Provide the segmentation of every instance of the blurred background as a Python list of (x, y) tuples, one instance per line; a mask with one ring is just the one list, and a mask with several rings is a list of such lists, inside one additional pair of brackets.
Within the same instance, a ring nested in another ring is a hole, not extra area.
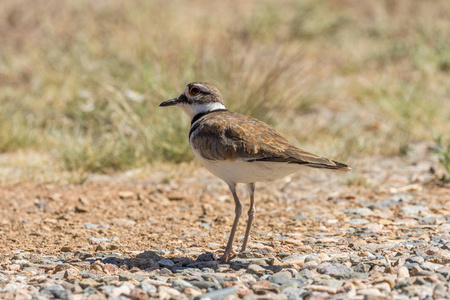
[(122, 1), (118, 0), (88, 1), (2, 0), (0, 14), (0, 153), (4, 153), (1, 164), (48, 165), (57, 170), (106, 173), (148, 166), (160, 162), (184, 162), (193, 159), (188, 142), (189, 120), (180, 110), (158, 108), (160, 102), (178, 96), (190, 81), (207, 81), (219, 86), (229, 109), (256, 117), (272, 125), (295, 144), (309, 151), (352, 164), (352, 160), (368, 157), (405, 156), (418, 142), (433, 145), (439, 136), (448, 137), (450, 132), (450, 3), (446, 0), (397, 0), (375, 1), (344, 0), (258, 1)]

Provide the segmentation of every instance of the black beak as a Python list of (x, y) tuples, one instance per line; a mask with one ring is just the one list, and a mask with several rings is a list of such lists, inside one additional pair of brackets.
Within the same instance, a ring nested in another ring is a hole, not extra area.
[(173, 99), (162, 102), (159, 106), (161, 107), (170, 106), (178, 104), (179, 97), (175, 98), (173, 98)]

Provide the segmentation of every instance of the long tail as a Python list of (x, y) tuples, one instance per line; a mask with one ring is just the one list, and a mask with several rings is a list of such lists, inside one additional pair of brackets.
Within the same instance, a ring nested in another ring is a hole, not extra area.
[(328, 161), (332, 162), (328, 164), (312, 163), (308, 163), (304, 165), (315, 168), (323, 168), (341, 171), (348, 172), (352, 170), (352, 168), (351, 167), (347, 165), (336, 161), (330, 160)]

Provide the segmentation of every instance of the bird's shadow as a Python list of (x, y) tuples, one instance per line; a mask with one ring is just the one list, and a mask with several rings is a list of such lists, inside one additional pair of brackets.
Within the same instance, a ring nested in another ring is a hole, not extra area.
[[(162, 272), (182, 272), (183, 270), (196, 269), (204, 272), (210, 270), (215, 272), (222, 266), (226, 268), (226, 265), (235, 271), (242, 269), (248, 269), (249, 265), (255, 263), (259, 265), (263, 268), (275, 272), (279, 272), (282, 268), (271, 263), (274, 257), (262, 258), (241, 258), (235, 257), (229, 262), (220, 261), (219, 256), (211, 252), (206, 252), (200, 255), (195, 259), (184, 256), (163, 257), (159, 255), (154, 251), (145, 251), (132, 258), (126, 258), (118, 256), (105, 254), (99, 254), (95, 257), (88, 253), (76, 253), (75, 256), (78, 260), (67, 261), (69, 263), (80, 262), (80, 261), (92, 263), (98, 261), (104, 264), (112, 264), (124, 270), (149, 271), (159, 270)], [(262, 259), (266, 262), (261, 262)]]

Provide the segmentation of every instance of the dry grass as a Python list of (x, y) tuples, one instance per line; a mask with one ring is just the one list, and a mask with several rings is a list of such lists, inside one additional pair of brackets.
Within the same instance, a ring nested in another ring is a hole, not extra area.
[(51, 153), (70, 170), (106, 172), (144, 165), (156, 161), (186, 161), (192, 158), (187, 140), (189, 121), (180, 111), (159, 109), (158, 103), (178, 95), (187, 83), (200, 80), (213, 82), (220, 87), (230, 109), (251, 115), (269, 122), (303, 148), (337, 158), (363, 157), (367, 155), (404, 155), (416, 141), (432, 142), (434, 137), (447, 134), (450, 117), (450, 11), (448, 1), (397, 0), (381, 1), (316, 1), (312, 0), (275, 2), (209, 1), (38, 1), (4, 0), (0, 13), (0, 152), (30, 149)]

